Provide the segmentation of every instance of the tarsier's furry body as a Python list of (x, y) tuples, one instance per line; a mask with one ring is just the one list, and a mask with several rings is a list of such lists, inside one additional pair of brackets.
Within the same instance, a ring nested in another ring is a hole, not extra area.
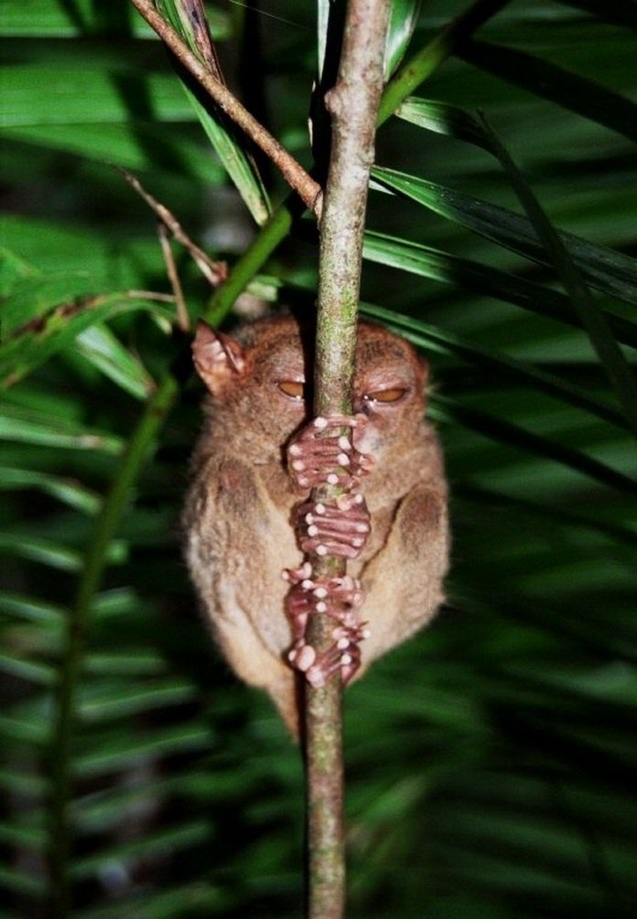
[[(284, 601), (290, 586), (282, 577), (282, 570), (300, 566), (303, 561), (293, 509), (308, 496), (290, 476), (285, 459), (287, 445), (311, 420), (302, 389), (309, 372), (310, 338), (293, 317), (276, 317), (243, 326), (234, 339), (223, 338), (223, 355), (217, 337), (201, 329), (194, 346), (195, 364), (209, 391), (204, 428), (193, 456), (193, 475), (183, 515), (187, 562), (201, 601), (222, 651), (239, 677), (268, 691), (288, 726), (295, 732), (298, 724), (294, 672), (287, 660), (293, 634)], [(447, 490), (439, 441), (425, 417), (427, 364), (406, 342), (379, 325), (359, 323), (352, 405), (363, 423), (353, 427), (353, 446), (372, 461), (360, 484), (371, 518), (371, 532), (358, 558), (348, 562), (348, 574), (360, 579), (365, 596), (361, 614), (371, 632), (362, 644), (359, 676), (373, 660), (399, 643), (431, 620), (443, 598), (442, 583), (448, 564)]]

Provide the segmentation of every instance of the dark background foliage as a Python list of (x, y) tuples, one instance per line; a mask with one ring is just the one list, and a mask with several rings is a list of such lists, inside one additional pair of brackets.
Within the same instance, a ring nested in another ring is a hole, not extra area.
[[(635, 796), (637, 681), (634, 346), (637, 342), (635, 5), (628, 2), (514, 0), (445, 58), (430, 54), (431, 73), (414, 100), (380, 129), (362, 295), (364, 311), (400, 329), (427, 352), (435, 376), (430, 409), (445, 445), (452, 492), (454, 545), (448, 604), (432, 627), (376, 665), (345, 697), (350, 917), (418, 919), (632, 916), (637, 905)], [(302, 902), (303, 779), (300, 758), (265, 697), (238, 684), (218, 656), (198, 615), (180, 556), (178, 516), (199, 419), (200, 387), (188, 380), (143, 446), (144, 460), (132, 481), (122, 479), (122, 451), (139, 433), (145, 406), (182, 345), (171, 329), (174, 307), (143, 292), (170, 293), (152, 214), (109, 163), (131, 169), (211, 255), (234, 264), (258, 231), (212, 150), (163, 49), (124, 0), (5, 0), (2, 10), (2, 320), (0, 430), (1, 748), (1, 916), (44, 916), (50, 891), (46, 854), (66, 800), (58, 766), (69, 753), (72, 848), (57, 870), (70, 878), (77, 919), (299, 916)], [(305, 166), (311, 163), (306, 121), (316, 64), (316, 11), (312, 5), (275, 0), (263, 5), (208, 4), (213, 32), (231, 85)], [(312, 308), (317, 267), (313, 225), (299, 224), (249, 283), (252, 296)], [(590, 300), (566, 295), (555, 266), (560, 251), (539, 245), (516, 197), (512, 176), (497, 159), (475, 109), (486, 112), (554, 226), (569, 234), (566, 246), (590, 287)], [(425, 2), (407, 56), (424, 47), (467, 3)], [(100, 506), (114, 483), (120, 483), (124, 513), (107, 545), (95, 549)], [(211, 294), (184, 252), (175, 250), (193, 319)], [(59, 719), (59, 677), (72, 670), (73, 731), (66, 735)], [(101, 552), (108, 563), (93, 598), (86, 569)], [(84, 629), (67, 629), (87, 595), (90, 615)], [(274, 202), (285, 192), (266, 165), (262, 174)], [(396, 2), (395, 31), (414, 4)]]

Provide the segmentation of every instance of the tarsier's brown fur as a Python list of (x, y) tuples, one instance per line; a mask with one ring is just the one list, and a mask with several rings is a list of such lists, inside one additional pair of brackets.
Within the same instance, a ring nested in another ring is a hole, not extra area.
[[(219, 645), (239, 678), (268, 692), (291, 731), (298, 732), (295, 675), (285, 656), (291, 645), (291, 629), (283, 605), (288, 586), (280, 572), (303, 563), (295, 534), (293, 508), (306, 496), (293, 486), (285, 466), (285, 447), (291, 436), (310, 420), (311, 407), (288, 397), (279, 384), (311, 378), (309, 335), (292, 316), (267, 318), (244, 326), (225, 345), (231, 359), (220, 365), (208, 360), (209, 341), (200, 335), (194, 345), (195, 363), (209, 391), (204, 427), (192, 460), (192, 478), (183, 517), (188, 567)], [(425, 419), (427, 364), (408, 343), (378, 325), (359, 323), (352, 407), (369, 418), (354, 445), (374, 459), (373, 469), (360, 484), (371, 515), (372, 532), (359, 558), (348, 563), (348, 573), (361, 579), (366, 598), (360, 614), (372, 634), (362, 643), (360, 676), (371, 662), (429, 622), (443, 599), (442, 584), (448, 563), (447, 489), (440, 446), (434, 430)], [(368, 395), (390, 389), (404, 389), (404, 396), (389, 405), (370, 399)]]

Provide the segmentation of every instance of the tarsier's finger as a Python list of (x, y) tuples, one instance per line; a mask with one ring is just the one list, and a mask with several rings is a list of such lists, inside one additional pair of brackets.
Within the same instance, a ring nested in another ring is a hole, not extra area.
[(300, 546), (303, 551), (308, 554), (314, 554), (320, 557), (324, 557), (328, 556), (338, 558), (343, 558), (352, 560), (358, 558), (363, 547), (354, 545), (350, 542), (339, 541), (333, 538), (329, 538), (307, 537), (300, 540)]
[(361, 523), (354, 525), (350, 525), (345, 522), (334, 521), (336, 522), (322, 521), (319, 517), (319, 522), (309, 524), (300, 538), (309, 539), (315, 539), (319, 541), (333, 541), (349, 544), (355, 548), (361, 549), (367, 540), (370, 530), (369, 524)]
[(366, 425), (368, 420), (364, 414), (360, 413), (353, 415), (336, 414), (329, 414), (315, 418), (312, 425), (319, 430), (323, 431), (335, 428), (339, 428), (348, 427), (352, 428), (359, 427)]
[(348, 489), (354, 486), (356, 479), (351, 472), (346, 470), (342, 467), (329, 466), (329, 472), (324, 469), (309, 469), (293, 470), (293, 476), (297, 483), (301, 488), (308, 489), (327, 484), (332, 485), (338, 485)]

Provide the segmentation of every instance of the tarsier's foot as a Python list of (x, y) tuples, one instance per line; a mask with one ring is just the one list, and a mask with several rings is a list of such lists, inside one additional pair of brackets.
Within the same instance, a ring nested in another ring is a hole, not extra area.
[(323, 687), (333, 674), (340, 672), (342, 684), (346, 686), (354, 676), (360, 666), (361, 658), (361, 652), (358, 642), (369, 634), (367, 630), (361, 628), (357, 634), (347, 634), (337, 640), (334, 645), (321, 655), (317, 655), (314, 649), (309, 645), (305, 645), (298, 657), (293, 663), (296, 668), (304, 672), (306, 680), (315, 688)]
[(359, 556), (369, 536), (371, 530), (370, 515), (362, 494), (342, 494), (336, 498), (334, 504), (309, 500), (300, 505), (296, 510), (297, 518), (296, 526), (299, 546), (304, 553), (350, 559), (354, 559)]
[[(305, 563), (301, 568), (285, 571), (284, 576), (292, 585), (286, 600), (287, 612), (292, 624), (294, 640), (288, 659), (294, 668), (304, 673), (307, 680), (315, 687), (323, 686), (334, 673), (340, 671), (342, 680), (345, 685), (350, 681), (360, 666), (360, 652), (359, 643), (371, 634), (359, 621), (355, 609), (362, 604), (364, 596), (359, 581), (348, 576), (340, 578), (312, 579), (310, 563)], [(308, 617), (313, 614), (323, 614), (334, 620), (332, 635), (334, 642), (321, 656), (306, 640)]]
[(372, 469), (373, 461), (370, 457), (358, 451), (353, 445), (350, 438), (342, 433), (342, 428), (361, 428), (367, 421), (366, 416), (361, 414), (353, 416), (335, 415), (316, 418), (296, 435), (288, 446), (287, 455), (288, 470), (299, 488), (307, 490), (323, 484), (340, 485), (346, 490), (353, 489), (361, 477)]

